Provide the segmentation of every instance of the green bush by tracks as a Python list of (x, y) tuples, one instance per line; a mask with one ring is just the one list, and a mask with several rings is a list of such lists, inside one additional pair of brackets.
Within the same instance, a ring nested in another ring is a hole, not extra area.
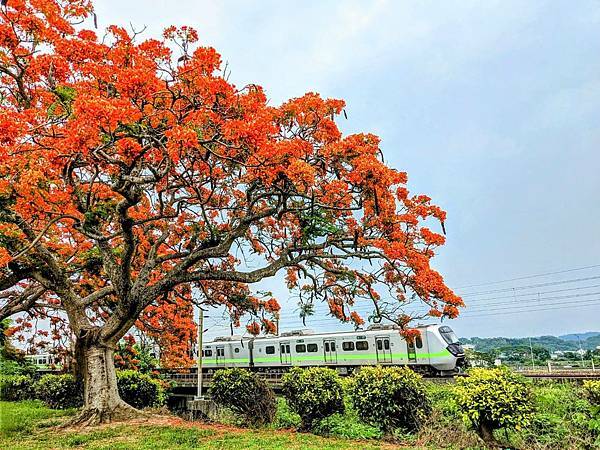
[(217, 403), (227, 407), (244, 417), (247, 422), (253, 425), (264, 425), (272, 422), (275, 418), (277, 405), (275, 396), (271, 388), (257, 375), (245, 369), (233, 368), (216, 371), (213, 377), (211, 388), (211, 396)]
[(303, 429), (312, 429), (319, 421), (336, 413), (344, 413), (344, 396), (342, 383), (337, 371), (327, 368), (316, 367), (307, 369), (293, 368), (282, 377), (282, 391), (290, 408), (300, 416)]
[(587, 398), (589, 399), (590, 403), (596, 406), (600, 406), (600, 381), (592, 380), (588, 380), (583, 382), (583, 387)]
[(530, 425), (533, 415), (533, 398), (529, 387), (523, 377), (512, 372), (505, 368), (499, 368), (489, 369), (478, 368), (469, 370), (468, 377), (463, 377), (456, 379), (456, 391), (458, 408), (477, 430), (478, 434), (486, 441), (494, 441), (493, 431), (500, 428), (520, 430)]
[(120, 397), (130, 405), (140, 409), (148, 407), (155, 407), (162, 406), (165, 402), (167, 397), (164, 389), (160, 381), (142, 373), (132, 370), (125, 370), (123, 371), (117, 371), (117, 384)]
[(9, 401), (17, 401), (26, 400), (34, 398), (34, 390), (33, 385), (34, 385), (32, 377), (25, 375), (0, 375), (0, 400)]
[(407, 431), (414, 431), (418, 430), (431, 410), (431, 403), (421, 376), (407, 367), (363, 367), (353, 375), (349, 389), (350, 398), (360, 418), (369, 423), (379, 427), (386, 432), (390, 432), (396, 428), (401, 428)]
[(69, 374), (57, 375), (49, 374), (43, 376), (35, 384), (35, 392), (36, 398), (40, 399), (47, 407), (54, 409), (64, 409), (83, 406), (83, 390), (81, 384), (75, 380), (73, 376)]

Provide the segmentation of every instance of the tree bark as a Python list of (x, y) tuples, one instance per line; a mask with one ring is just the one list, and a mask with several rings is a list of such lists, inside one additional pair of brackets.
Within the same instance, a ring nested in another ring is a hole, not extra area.
[(488, 423), (484, 422), (480, 422), (478, 426), (478, 433), (479, 435), (483, 440), (485, 442), (489, 445), (495, 445), (496, 443), (493, 433), (493, 429)]
[(71, 421), (66, 426), (89, 426), (146, 416), (143, 412), (129, 405), (121, 399), (118, 392), (116, 374), (113, 356), (113, 349), (99, 344), (92, 344), (86, 346), (83, 352), (83, 361), (78, 361), (78, 365), (83, 368), (84, 404), (82, 411)]

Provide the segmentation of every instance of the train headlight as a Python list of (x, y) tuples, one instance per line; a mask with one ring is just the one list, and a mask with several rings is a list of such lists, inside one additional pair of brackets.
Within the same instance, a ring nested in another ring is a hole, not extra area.
[(464, 355), (464, 351), (462, 347), (463, 346), (458, 343), (452, 343), (447, 346), (447, 349), (452, 355), (457, 356), (462, 356)]

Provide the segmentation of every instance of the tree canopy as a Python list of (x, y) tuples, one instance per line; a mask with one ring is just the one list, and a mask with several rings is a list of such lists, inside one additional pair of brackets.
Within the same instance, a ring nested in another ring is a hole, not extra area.
[[(227, 306), (237, 326), (245, 314), (252, 316), (248, 332), (274, 332), (273, 316), (281, 309), (276, 299), (251, 289), (251, 285), (283, 271), (289, 290), (296, 290), (303, 306), (326, 301), (332, 315), (344, 321), (365, 322), (352, 308), (360, 300), (372, 302), (375, 316), (396, 323), (409, 335), (412, 319), (426, 317), (456, 317), (463, 301), (446, 286), (441, 275), (430, 266), (436, 248), (444, 244), (445, 236), (431, 229), (437, 221), (443, 231), (446, 214), (425, 195), (411, 195), (406, 186), (407, 174), (385, 165), (378, 136), (366, 133), (343, 136), (335, 122), (345, 110), (343, 101), (310, 93), (273, 106), (259, 85), (234, 86), (224, 72), (220, 55), (212, 48), (199, 45), (197, 32), (190, 27), (167, 27), (161, 39), (145, 38), (139, 33), (111, 25), (104, 33), (93, 29), (93, 8), (88, 0), (8, 0), (0, 10), (0, 318), (24, 312), (64, 322), (77, 341), (114, 346), (133, 325), (162, 336), (169, 329), (173, 350), (193, 333), (192, 302)], [(409, 304), (427, 305), (421, 314), (410, 313)]]

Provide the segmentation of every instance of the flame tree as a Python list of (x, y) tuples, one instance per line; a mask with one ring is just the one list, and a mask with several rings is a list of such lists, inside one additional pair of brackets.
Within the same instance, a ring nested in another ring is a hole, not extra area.
[(315, 301), (327, 301), (332, 315), (359, 325), (364, 321), (352, 308), (357, 300), (372, 302), (375, 316), (396, 322), (409, 337), (414, 316), (407, 312), (412, 301), (425, 307), (423, 315), (455, 317), (462, 302), (429, 265), (435, 248), (444, 243), (444, 237), (424, 226), (426, 220), (444, 223), (445, 213), (423, 195), (408, 195), (406, 174), (385, 165), (376, 136), (369, 134), (342, 136), (335, 123), (345, 104), (313, 93), (270, 107), (262, 88), (253, 84), (238, 89), (223, 75), (220, 56), (213, 48), (197, 46), (197, 33), (189, 27), (168, 27), (160, 40), (144, 39), (137, 32), (111, 26), (101, 35), (85, 27), (94, 11), (88, 0), (7, 0), (0, 10), (0, 318), (22, 313), (64, 320), (76, 342), (78, 364), (85, 378), (85, 405), (75, 423), (88, 424), (122, 419), (138, 413), (118, 398), (113, 357), (115, 345), (137, 323), (149, 329), (188, 320), (194, 290), (202, 303), (226, 305), (236, 323), (247, 312), (256, 318), (247, 328), (253, 333), (273, 331), (272, 315), (280, 309), (277, 300), (251, 292), (250, 285), (283, 272), (290, 289), (296, 289), (306, 312)]

